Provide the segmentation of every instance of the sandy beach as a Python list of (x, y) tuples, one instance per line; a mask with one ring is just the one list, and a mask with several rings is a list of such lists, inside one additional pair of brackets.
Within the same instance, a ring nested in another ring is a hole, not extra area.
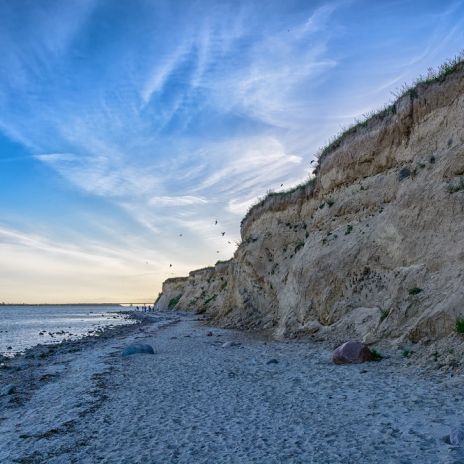
[[(57, 347), (31, 350), (24, 356), (11, 361), (1, 368), (1, 387), (14, 384), (16, 393), (0, 396), (0, 463), (338, 463), (464, 463), (464, 449), (449, 446), (443, 438), (464, 419), (463, 376), (427, 375), (417, 367), (405, 366), (402, 358), (393, 356), (378, 362), (340, 366), (331, 364), (329, 347), (303, 341), (271, 341), (246, 333), (209, 327), (195, 315), (162, 313), (144, 316), (144, 322), (136, 326), (116, 329), (97, 339), (70, 343)], [(121, 357), (122, 349), (134, 342), (150, 343), (156, 351), (154, 355), (143, 354)]]

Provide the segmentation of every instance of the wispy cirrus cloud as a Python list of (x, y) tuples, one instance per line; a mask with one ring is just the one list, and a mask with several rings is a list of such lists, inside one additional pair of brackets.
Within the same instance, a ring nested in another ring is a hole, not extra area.
[(185, 196), (157, 196), (150, 198), (149, 203), (151, 206), (160, 207), (167, 207), (178, 206), (188, 206), (209, 203), (205, 198), (194, 196), (187, 195)]

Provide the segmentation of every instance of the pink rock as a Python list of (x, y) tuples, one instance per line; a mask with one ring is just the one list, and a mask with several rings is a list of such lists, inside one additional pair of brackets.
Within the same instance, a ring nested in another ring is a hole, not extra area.
[(332, 355), (332, 361), (336, 364), (340, 364), (361, 363), (374, 360), (374, 356), (366, 344), (358, 341), (349, 341), (336, 348)]

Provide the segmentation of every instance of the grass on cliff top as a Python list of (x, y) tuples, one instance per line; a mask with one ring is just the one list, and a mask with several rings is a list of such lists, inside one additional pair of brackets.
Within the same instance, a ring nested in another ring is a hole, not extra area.
[[(395, 100), (379, 110), (370, 112), (364, 115), (360, 119), (356, 119), (352, 125), (346, 128), (329, 140), (328, 144), (319, 150), (317, 156), (318, 164), (316, 168), (316, 173), (323, 158), (341, 146), (342, 142), (351, 135), (355, 134), (359, 129), (367, 127), (372, 122), (376, 120), (380, 121), (391, 114), (395, 114), (397, 102), (402, 98), (407, 95), (412, 99), (418, 98), (418, 87), (425, 87), (438, 82), (443, 82), (447, 76), (453, 74), (464, 61), (464, 49), (460, 54), (446, 61), (437, 69), (430, 68), (425, 76), (420, 75), (411, 85), (404, 84), (398, 91), (394, 93)], [(267, 199), (277, 196), (280, 197), (290, 195), (296, 191), (306, 188), (311, 183), (315, 183), (315, 178), (313, 177), (307, 181), (290, 189), (278, 192), (268, 191), (264, 197), (259, 199), (257, 203), (251, 206), (242, 221), (244, 223), (254, 209), (263, 205)]]
[(279, 191), (277, 192), (270, 190), (267, 191), (265, 196), (259, 198), (257, 202), (249, 207), (247, 212), (241, 222), (243, 224), (247, 219), (253, 210), (263, 205), (265, 202), (274, 197), (278, 197), (283, 198), (281, 197), (289, 196), (298, 191), (302, 191), (306, 188), (312, 184), (315, 184), (315, 178), (313, 177), (306, 181), (286, 190)]
[(455, 72), (460, 64), (464, 63), (464, 50), (460, 54), (446, 61), (437, 69), (429, 68), (425, 76), (421, 75), (410, 85), (404, 84), (398, 91), (394, 93), (395, 100), (391, 103), (386, 105), (379, 110), (370, 112), (362, 116), (362, 118), (355, 120), (354, 124), (344, 129), (338, 134), (324, 147), (319, 151), (318, 158), (319, 161), (327, 155), (339, 147), (344, 140), (359, 129), (365, 127), (374, 120), (382, 120), (389, 115), (396, 113), (396, 105), (399, 100), (408, 94), (412, 100), (418, 97), (418, 87), (425, 87), (438, 82), (443, 82), (447, 76)]

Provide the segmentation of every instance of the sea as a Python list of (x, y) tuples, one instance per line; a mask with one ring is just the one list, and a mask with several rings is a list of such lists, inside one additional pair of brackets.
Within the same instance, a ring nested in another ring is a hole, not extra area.
[(100, 329), (134, 323), (123, 311), (127, 312), (130, 308), (118, 305), (0, 305), (0, 354), (7, 356), (13, 356), (39, 344), (56, 344), (66, 340), (71, 340), (97, 334)]

